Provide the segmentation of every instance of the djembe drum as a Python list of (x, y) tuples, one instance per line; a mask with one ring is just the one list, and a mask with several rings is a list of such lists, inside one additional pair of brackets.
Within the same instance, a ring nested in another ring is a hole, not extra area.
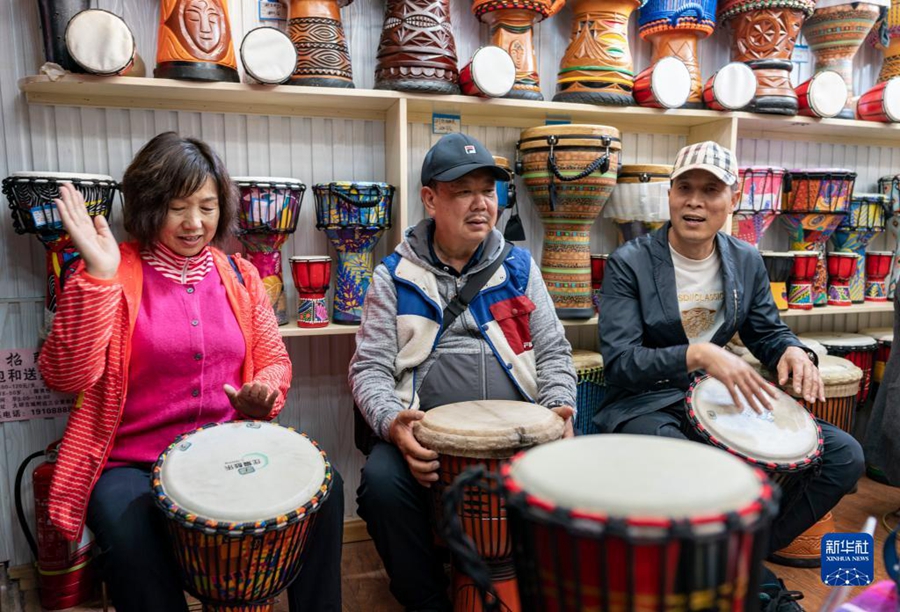
[(756, 96), (748, 109), (758, 112), (793, 115), (798, 111), (797, 97), (790, 83), (790, 74), (792, 69), (791, 56), (804, 19), (813, 13), (816, 0), (726, 0), (718, 5), (718, 17), (721, 23), (731, 23), (733, 40), (732, 49), (732, 60), (746, 62), (756, 72), (757, 80)]
[(505, 170), (509, 174), (509, 179), (504, 181), (496, 180), (496, 191), (498, 206), (500, 212), (513, 206), (516, 198), (515, 191), (515, 180), (512, 168), (508, 159), (503, 156), (493, 156), (494, 164)]
[(846, 110), (848, 101), (847, 86), (842, 76), (834, 70), (823, 70), (815, 73), (812, 77), (795, 88), (795, 93), (798, 98), (798, 111), (800, 115), (822, 118), (829, 118), (836, 117)]
[(50, 331), (58, 299), (68, 278), (74, 271), (81, 258), (64, 227), (53, 199), (59, 198), (59, 186), (63, 183), (70, 183), (83, 194), (88, 213), (91, 217), (102, 215), (108, 219), (111, 213), (114, 196), (120, 185), (109, 176), (86, 174), (43, 172), (16, 172), (2, 181), (2, 191), (8, 200), (16, 233), (21, 234), (29, 233), (36, 235), (46, 249), (46, 290), (43, 327), (39, 334), (43, 339)]
[(516, 174), (522, 176), (544, 225), (544, 237), (541, 264), (542, 275), (560, 318), (586, 319), (592, 317), (590, 265), (590, 231), (615, 186), (621, 146), (619, 131), (609, 126), (571, 124), (534, 127), (523, 131), (517, 144)]
[(593, 104), (625, 105), (634, 104), (632, 93), (634, 75), (632, 59), (628, 39), (628, 23), (631, 13), (642, 5), (644, 0), (574, 0), (572, 28), (570, 42), (561, 61), (557, 81), (557, 91), (553, 101)]
[(364, 298), (370, 282), (374, 266), (373, 250), (382, 235), (391, 225), (391, 206), (395, 188), (387, 183), (373, 182), (333, 182), (314, 186), (316, 205), (317, 228), (325, 232), (338, 256), (336, 285), (333, 306), (333, 322), (343, 324), (358, 324), (361, 319)]
[(45, 61), (55, 63), (67, 70), (74, 73), (82, 73), (86, 71), (70, 56), (65, 39), (65, 33), (69, 22), (76, 14), (89, 9), (91, 4), (90, 0), (38, 0), (40, 23), (42, 34)]
[(66, 46), (72, 59), (82, 67), (86, 72), (103, 76), (123, 75), (133, 67), (135, 60), (135, 43), (133, 33), (122, 18), (108, 11), (97, 9), (90, 9), (77, 14), (70, 21), (66, 29)]
[(288, 83), (292, 85), (349, 88), (354, 88), (350, 57), (340, 13), (340, 9), (350, 4), (354, 0), (290, 0), (289, 35), (297, 51), (298, 57), (296, 67)]
[(153, 468), (151, 484), (155, 503), (167, 516), (166, 523), (174, 544), (175, 554), (186, 590), (202, 602), (204, 611), (271, 612), (274, 608), (274, 598), (297, 578), (303, 563), (302, 553), (315, 527), (317, 512), (330, 493), (332, 485), (332, 469), (325, 454), (314, 441), (292, 429), (261, 421), (236, 421), (207, 425), (177, 438), (160, 456)]
[(757, 166), (740, 168), (739, 174), (741, 197), (733, 213), (731, 229), (732, 235), (758, 247), (760, 241), (782, 207), (782, 195), (785, 172), (784, 168), (777, 168)]
[(680, 108), (686, 104), (691, 93), (691, 74), (685, 63), (679, 58), (672, 56), (662, 58), (654, 64), (641, 72), (634, 78), (633, 95), (635, 102), (640, 106), (655, 108)]
[(754, 98), (757, 85), (756, 75), (747, 65), (741, 62), (729, 62), (709, 78), (704, 86), (702, 94), (703, 102), (706, 107), (715, 110), (735, 111), (744, 109)]
[(506, 50), (514, 61), (516, 72), (515, 82), (512, 89), (505, 97), (542, 101), (536, 57), (533, 40), (534, 22), (552, 17), (565, 5), (565, 0), (473, 0), (471, 10), (479, 20), (488, 24), (491, 32), (491, 44)]
[(856, 119), (886, 123), (895, 123), (900, 122), (900, 77), (896, 77), (887, 81), (881, 82), (860, 96), (856, 104)]
[(599, 433), (599, 429), (593, 420), (600, 408), (606, 393), (602, 355), (598, 352), (576, 349), (571, 352), (577, 376), (577, 411), (574, 425), (577, 432), (586, 435)]
[(888, 197), (888, 211), (889, 217), (886, 223), (887, 228), (890, 232), (895, 248), (888, 285), (888, 299), (893, 299), (896, 285), (900, 274), (900, 175), (889, 175), (878, 178), (878, 191)]
[(888, 294), (887, 278), (890, 273), (893, 259), (893, 253), (885, 251), (874, 251), (866, 253), (865, 268), (865, 302), (886, 302)]
[(876, 83), (887, 81), (892, 78), (900, 76), (900, 0), (890, 0), (886, 17), (878, 22), (869, 37), (869, 42), (881, 49), (884, 55), (882, 65)]
[(866, 249), (870, 241), (885, 228), (885, 215), (887, 208), (887, 197), (881, 194), (857, 194), (852, 195), (849, 211), (832, 236), (832, 241), (836, 250), (854, 252), (859, 258), (854, 275), (851, 277), (849, 286), (850, 298), (853, 303), (864, 303), (865, 296)]
[(495, 97), (504, 97), (510, 92), (515, 84), (516, 72), (515, 64), (508, 52), (501, 48), (491, 45), (487, 45), (476, 50), (469, 62), (459, 72), (459, 87), (462, 94), (486, 98)]
[(272, 27), (258, 27), (247, 33), (241, 43), (240, 52), (241, 61), (246, 75), (256, 82), (264, 84), (278, 84), (286, 82), (292, 75), (297, 64), (298, 56), (296, 48), (288, 35), (279, 29)]
[[(415, 424), (414, 435), (421, 445), (438, 453), (440, 466), (439, 479), (432, 488), (435, 516), (439, 526), (444, 515), (446, 506), (444, 498), (446, 490), (462, 472), (473, 466), (483, 465), (493, 472), (498, 472), (501, 464), (519, 451), (562, 438), (565, 426), (563, 420), (551, 410), (531, 403), (510, 401), (470, 401), (438, 406), (426, 412), (424, 418)], [(505, 610), (520, 610), (504, 501), (499, 494), (482, 491), (476, 487), (466, 487), (463, 493), (463, 502), (456, 512), (464, 531), (474, 542), (477, 552), (488, 564), (492, 581)], [(455, 571), (452, 588), (454, 608), (457, 612), (481, 610), (472, 580), (459, 571)]]
[(842, 169), (807, 169), (790, 171), (790, 191), (785, 191), (787, 198), (783, 201), (781, 217), (788, 230), (791, 250), (807, 250), (819, 253), (819, 261), (812, 293), (813, 305), (822, 306), (827, 305), (827, 275), (823, 259), (825, 245), (844, 218), (850, 204), (856, 173)]
[(638, 164), (621, 166), (617, 178), (616, 187), (611, 196), (608, 205), (604, 211), (604, 217), (613, 219), (616, 225), (619, 245), (660, 228), (669, 218), (668, 195), (672, 165)]
[(456, 48), (451, 25), (449, 0), (388, 0), (382, 32), (377, 54), (377, 63), (375, 73), (375, 88), (414, 92), (445, 94), (459, 93)]
[(813, 285), (815, 281), (820, 256), (818, 252), (800, 251), (791, 251), (793, 255), (793, 268), (791, 273), (788, 297), (788, 309), (810, 310), (813, 308)]
[(860, 329), (858, 333), (872, 337), (876, 340), (877, 346), (873, 374), (871, 395), (877, 395), (878, 386), (882, 383), (886, 366), (891, 354), (893, 337), (893, 329), (888, 327), (883, 328), (866, 328)]
[(790, 278), (794, 265), (794, 254), (791, 252), (784, 253), (768, 252), (761, 252), (770, 283), (770, 287), (774, 302), (779, 311), (788, 311), (788, 300), (787, 283)]
[(599, 314), (601, 297), (601, 289), (606, 265), (609, 255), (607, 254), (591, 254), (590, 258), (591, 266), (591, 274), (592, 302), (594, 307), (595, 313)]
[(288, 322), (287, 305), (283, 279), (281, 249), (288, 236), (296, 230), (301, 204), (306, 187), (301, 181), (291, 178), (251, 177), (231, 177), (240, 190), (240, 201), (237, 236), (246, 250), (248, 260), (257, 268), (280, 326)]
[(848, 307), (852, 305), (850, 283), (852, 278), (855, 277), (859, 262), (859, 255), (849, 252), (833, 252), (826, 255), (828, 279), (827, 298), (827, 305), (832, 306)]
[(648, 0), (640, 9), (639, 20), (639, 34), (642, 39), (651, 43), (653, 50), (650, 64), (654, 64), (663, 57), (674, 56), (682, 60), (688, 68), (691, 76), (691, 92), (686, 103), (687, 107), (701, 107), (703, 85), (699, 63), (698, 41), (709, 36), (715, 28), (715, 16), (716, 4), (715, 0), (690, 1), (686, 0)]
[(157, 48), (157, 63), (154, 73), (154, 77), (191, 80), (240, 82), (238, 74), (229, 18), (227, 0), (161, 0)]
[(329, 315), (325, 295), (331, 283), (331, 258), (326, 256), (293, 256), (289, 259), (293, 279), (298, 295), (297, 326), (303, 328), (313, 328), (326, 327), (329, 322)]
[(855, 333), (831, 332), (801, 334), (801, 339), (810, 338), (818, 341), (824, 346), (830, 355), (847, 359), (861, 369), (863, 374), (857, 397), (860, 405), (864, 404), (869, 394), (874, 368), (875, 355), (877, 348), (877, 343), (872, 337)]

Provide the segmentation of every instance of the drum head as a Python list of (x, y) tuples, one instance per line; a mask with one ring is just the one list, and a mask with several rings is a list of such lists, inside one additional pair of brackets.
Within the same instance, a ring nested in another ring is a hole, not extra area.
[(328, 256), (324, 256), (318, 255), (316, 256), (291, 256), (289, 259), (290, 262), (308, 262), (312, 263), (321, 262), (330, 262), (331, 258)]
[(868, 347), (874, 347), (876, 343), (875, 339), (869, 336), (855, 333), (835, 332), (826, 333), (813, 333), (803, 334), (798, 337), (803, 341), (806, 339), (812, 339), (817, 341), (827, 348), (829, 347), (856, 348), (864, 349)]
[(290, 38), (280, 30), (270, 27), (261, 27), (252, 30), (246, 34), (242, 42), (240, 52), (242, 63), (247, 74), (260, 83), (269, 84), (277, 84), (285, 82), (293, 73), (297, 63), (297, 52)]
[(693, 409), (694, 419), (722, 445), (742, 456), (757, 462), (787, 464), (800, 463), (816, 454), (819, 440), (818, 429), (811, 415), (791, 397), (776, 387), (770, 387), (776, 397), (773, 401), (773, 410), (757, 414), (744, 399), (741, 407), (735, 406), (725, 385), (714, 378), (706, 377), (693, 385), (688, 397), (689, 407)]
[(601, 354), (593, 351), (583, 350), (576, 349), (572, 351), (572, 356), (576, 371), (582, 372), (587, 370), (602, 369), (603, 367), (603, 360)]
[(563, 435), (564, 421), (552, 411), (539, 405), (523, 402), (498, 400), (461, 402), (440, 406), (427, 411), (423, 419), (415, 424), (414, 435), (423, 446), (442, 454), (478, 458), (506, 458), (523, 449), (558, 439)]
[(508, 52), (498, 46), (486, 46), (478, 49), (472, 57), (471, 68), (472, 77), (478, 89), (484, 94), (491, 97), (501, 97), (507, 94), (512, 89), (515, 82), (516, 70), (515, 64)]
[(900, 78), (891, 78), (884, 87), (882, 104), (885, 113), (892, 122), (900, 122)]
[(713, 94), (718, 103), (728, 110), (740, 110), (747, 106), (752, 100), (756, 93), (757, 81), (755, 74), (751, 68), (742, 62), (732, 62), (721, 68), (715, 75), (713, 85)]
[(669, 183), (671, 174), (673, 170), (673, 165), (653, 164), (623, 164), (620, 168), (617, 177), (617, 183)]
[[(893, 339), (893, 329), (888, 327), (882, 328), (864, 328), (859, 330), (859, 334), (870, 336), (879, 341), (891, 343)], [(866, 255), (872, 254), (870, 252)]]
[[(741, 460), (715, 448), (694, 442), (658, 437), (611, 434), (580, 437), (559, 441), (532, 449), (513, 462), (508, 475), (524, 492), (563, 508), (618, 517), (687, 519), (701, 515), (730, 513), (745, 507), (761, 496), (762, 484), (757, 472)], [(574, 466), (597, 466), (597, 469), (578, 469)], [(605, 470), (600, 466), (616, 466)]]
[(654, 67), (651, 77), (651, 88), (655, 98), (660, 105), (665, 108), (679, 108), (685, 104), (691, 92), (692, 84), (691, 76), (688, 68), (679, 58), (672, 56), (661, 58)]
[(622, 145), (620, 132), (617, 128), (609, 126), (588, 124), (568, 124), (564, 125), (550, 125), (527, 128), (520, 133), (520, 150), (524, 152), (531, 150), (549, 150), (548, 138), (554, 136), (559, 140), (555, 146), (558, 149), (568, 147), (601, 149), (603, 137), (611, 139), (609, 146), (610, 150), (620, 150)]
[(290, 188), (305, 188), (305, 184), (301, 180), (293, 178), (276, 177), (231, 176), (232, 182), (236, 183), (239, 187), (244, 187), (255, 186), (259, 187)]
[(158, 463), (162, 490), (174, 506), (202, 519), (229, 522), (253, 522), (276, 518), (299, 509), (320, 493), (325, 480), (326, 466), (322, 453), (308, 438), (290, 429), (270, 423), (254, 421), (237, 421), (200, 429), (180, 438), (162, 455)]
[(47, 181), (64, 182), (69, 181), (92, 182), (115, 182), (111, 176), (105, 175), (78, 173), (47, 172), (43, 171), (23, 171), (11, 173), (11, 177), (27, 179), (43, 179)]
[(814, 339), (801, 336), (797, 338), (801, 341), (800, 342), (815, 353), (819, 357), (827, 355), (827, 350), (824, 345)]
[(76, 14), (68, 23), (65, 34), (66, 45), (70, 54), (75, 61), (88, 72), (100, 75), (114, 75), (125, 71), (132, 63), (135, 52), (135, 42), (131, 31), (124, 20), (116, 15), (107, 11), (98, 9), (89, 9)]
[(830, 355), (826, 355), (819, 358), (819, 372), (825, 386), (843, 385), (860, 381), (863, 377), (863, 371), (850, 361), (843, 358)]
[(841, 75), (835, 71), (825, 70), (813, 76), (808, 90), (809, 105), (819, 117), (829, 118), (837, 116), (846, 105), (848, 94), (847, 87)]

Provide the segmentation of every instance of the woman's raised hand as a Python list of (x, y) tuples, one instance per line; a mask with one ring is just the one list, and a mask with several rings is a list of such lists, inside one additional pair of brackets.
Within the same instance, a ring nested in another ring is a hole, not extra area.
[(98, 215), (92, 218), (88, 214), (83, 195), (69, 183), (60, 184), (60, 198), (53, 200), (58, 210), (64, 227), (70, 236), (85, 263), (87, 273), (97, 278), (110, 279), (115, 276), (120, 262), (120, 254), (117, 242), (104, 216)]

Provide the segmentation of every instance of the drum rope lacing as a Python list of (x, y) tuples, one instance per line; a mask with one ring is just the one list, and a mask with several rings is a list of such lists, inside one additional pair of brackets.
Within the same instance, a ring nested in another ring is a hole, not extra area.
[[(562, 174), (558, 168), (553, 150), (558, 143), (558, 136), (551, 135), (546, 137), (550, 148), (547, 160), (547, 169), (559, 180), (565, 182), (571, 182), (581, 180), (598, 170), (604, 175), (609, 169), (609, 157), (610, 147), (612, 139), (608, 135), (601, 136), (601, 141), (604, 147), (604, 153), (593, 161), (583, 170), (575, 175), (567, 177)], [(555, 212), (556, 196), (556, 187), (551, 176), (549, 184), (549, 190), (550, 210)]]

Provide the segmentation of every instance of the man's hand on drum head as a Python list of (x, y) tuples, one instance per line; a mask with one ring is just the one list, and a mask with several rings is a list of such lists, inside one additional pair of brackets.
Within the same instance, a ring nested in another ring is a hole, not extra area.
[(786, 349), (778, 363), (777, 369), (779, 384), (783, 387), (793, 378), (792, 387), (795, 395), (801, 395), (808, 403), (813, 403), (817, 400), (825, 402), (824, 385), (818, 369), (804, 350), (795, 346)]
[(423, 487), (430, 488), (432, 482), (437, 482), (439, 465), (437, 453), (422, 446), (416, 439), (413, 433), (413, 423), (424, 418), (424, 412), (417, 410), (403, 410), (397, 414), (390, 426), (390, 439), (398, 448), (407, 462), (413, 476)]
[(115, 276), (120, 262), (120, 254), (117, 242), (104, 216), (100, 215), (90, 218), (83, 195), (70, 184), (66, 183), (60, 186), (60, 198), (53, 200), (65, 229), (67, 231), (85, 263), (87, 273), (99, 279), (110, 279)]
[(563, 438), (570, 438), (574, 437), (574, 431), (573, 418), (575, 411), (571, 406), (564, 405), (550, 409), (562, 418), (565, 423), (565, 427), (563, 435)]
[(773, 409), (772, 400), (776, 396), (770, 385), (749, 363), (713, 343), (692, 344), (688, 349), (688, 371), (705, 370), (707, 374), (723, 383), (730, 393), (735, 406), (742, 407), (741, 395), (746, 398), (746, 402), (757, 414), (762, 414), (763, 409), (769, 410)]
[(227, 383), (222, 387), (233, 408), (246, 417), (253, 419), (264, 419), (271, 413), (279, 393), (277, 388), (270, 392), (267, 385), (257, 382), (245, 383), (239, 391)]

